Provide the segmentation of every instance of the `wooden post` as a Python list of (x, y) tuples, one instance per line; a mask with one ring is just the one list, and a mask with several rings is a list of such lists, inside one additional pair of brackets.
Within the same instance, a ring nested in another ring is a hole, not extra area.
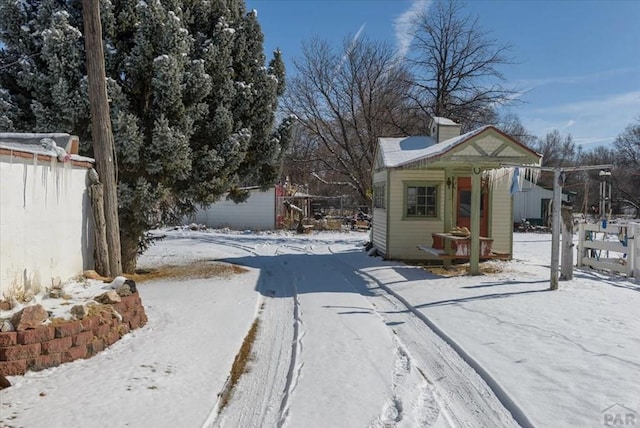
[(585, 256), (584, 241), (586, 237), (585, 232), (585, 223), (580, 223), (578, 226), (578, 239), (577, 262), (577, 266), (579, 267), (583, 266), (582, 260)]
[(471, 243), (470, 254), (470, 264), (469, 271), (470, 275), (479, 275), (480, 243), (480, 217), (481, 195), (481, 171), (474, 164), (472, 173), (471, 208), (471, 215), (470, 228), (471, 234), (470, 239)]
[(562, 248), (561, 263), (560, 280), (571, 280), (573, 277), (573, 251), (574, 245), (572, 240), (573, 238), (573, 224), (572, 209), (569, 207), (561, 207), (562, 226)]
[[(444, 232), (447, 232), (451, 230), (453, 226), (453, 203), (455, 191), (455, 177), (451, 176), (451, 172), (448, 168), (445, 172), (445, 183), (444, 194), (445, 198), (444, 215), (443, 223), (444, 227)], [(444, 267), (449, 267), (452, 263), (452, 259), (446, 259), (442, 261)]]
[(560, 168), (554, 168), (554, 180), (552, 210), (552, 237), (551, 260), (550, 290), (554, 290), (558, 289), (559, 250), (561, 206), (561, 194), (562, 188), (560, 182)]
[(103, 185), (99, 182), (90, 185), (88, 189), (92, 210), (92, 215), (94, 227), (94, 244), (95, 248), (94, 257), (94, 268), (97, 273), (103, 276), (109, 276), (109, 257), (105, 225), (103, 193)]
[(627, 257), (629, 266), (629, 275), (637, 279), (640, 278), (640, 223), (630, 223), (628, 231), (628, 241), (629, 252)]
[(88, 88), (92, 122), (92, 134), (96, 166), (104, 187), (104, 211), (109, 263), (109, 276), (116, 276), (122, 273), (120, 236), (118, 218), (118, 208), (114, 153), (114, 147), (107, 94), (100, 14), (100, 2), (93, 0), (82, 0), (83, 12), (85, 47), (87, 62)]

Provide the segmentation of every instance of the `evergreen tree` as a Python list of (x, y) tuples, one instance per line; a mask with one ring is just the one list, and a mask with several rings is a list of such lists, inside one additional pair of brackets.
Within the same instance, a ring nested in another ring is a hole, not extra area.
[[(227, 190), (250, 184), (267, 186), (276, 181), (282, 154), (288, 143), (290, 119), (275, 127), (275, 113), (278, 98), (284, 91), (284, 66), (278, 51), (268, 65), (262, 48), (263, 37), (255, 11), (247, 13), (243, 0), (147, 0), (112, 0), (102, 2), (105, 60), (117, 161), (123, 268), (128, 272), (134, 270), (136, 255), (151, 243), (149, 231), (161, 225), (175, 223), (198, 206), (213, 203)], [(0, 130), (69, 132), (81, 136), (83, 150), (91, 155), (90, 128), (80, 0), (0, 0), (0, 79)], [(238, 200), (247, 195), (235, 190), (232, 194)]]
[(84, 51), (82, 35), (79, 28), (81, 12), (79, 2), (69, 1), (62, 9), (60, 1), (52, 0), (35, 1), (31, 0), (17, 1), (1, 0), (0, 5), (0, 39), (5, 45), (0, 53), (1, 68), (0, 73), (0, 85), (9, 93), (8, 102), (17, 108), (13, 125), (15, 129), (44, 132), (62, 132), (79, 133), (88, 127), (87, 116), (88, 104), (86, 75), (84, 64)]

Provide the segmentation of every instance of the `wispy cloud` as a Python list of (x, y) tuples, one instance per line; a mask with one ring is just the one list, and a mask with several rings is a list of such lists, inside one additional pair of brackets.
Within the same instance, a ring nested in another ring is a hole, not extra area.
[(601, 97), (530, 109), (522, 112), (523, 124), (536, 135), (542, 136), (554, 129), (571, 133), (576, 144), (601, 143), (611, 143), (640, 113), (640, 90), (625, 93), (611, 94)]
[(413, 38), (414, 20), (419, 13), (426, 12), (433, 0), (414, 0), (409, 8), (394, 20), (394, 24), (395, 36), (398, 50), (397, 54), (398, 58), (404, 58), (408, 51)]
[(640, 67), (627, 67), (623, 68), (604, 70), (599, 72), (581, 75), (569, 76), (555, 76), (543, 78), (523, 79), (513, 82), (518, 86), (537, 87), (555, 84), (567, 84), (571, 85), (576, 84), (580, 84), (594, 82), (603, 79), (610, 79), (610, 78), (627, 74), (632, 74), (636, 75), (640, 70)]
[(346, 52), (344, 53), (334, 71), (334, 75), (338, 73), (349, 56), (354, 49), (360, 36), (366, 27), (366, 23), (363, 23), (359, 29), (353, 37)]
[(531, 110), (533, 112), (552, 114), (601, 114), (610, 116), (616, 112), (621, 112), (626, 109), (633, 109), (636, 116), (640, 110), (640, 91), (634, 91), (630, 92), (617, 94), (611, 94), (607, 96), (582, 101), (578, 101), (556, 105), (547, 106)]

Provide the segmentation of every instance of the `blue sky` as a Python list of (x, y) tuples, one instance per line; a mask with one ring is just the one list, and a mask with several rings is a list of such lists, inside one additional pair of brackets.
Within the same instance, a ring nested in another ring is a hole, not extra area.
[[(588, 148), (609, 143), (640, 115), (640, 1), (606, 1), (471, 1), (466, 2), (466, 10), (479, 16), (480, 23), (496, 40), (512, 45), (511, 54), (517, 63), (501, 68), (508, 85), (526, 91), (520, 98), (523, 103), (509, 109), (519, 116), (526, 128), (540, 137), (556, 128), (564, 135), (571, 134), (575, 142)], [(300, 57), (301, 43), (316, 36), (339, 45), (345, 37), (353, 36), (361, 29), (371, 39), (386, 40), (401, 50), (407, 41), (406, 23), (412, 14), (430, 6), (430, 0), (246, 0), (247, 9), (257, 9), (265, 40), (265, 52), (269, 55), (276, 47), (282, 50), (288, 74), (295, 73), (292, 59)]]

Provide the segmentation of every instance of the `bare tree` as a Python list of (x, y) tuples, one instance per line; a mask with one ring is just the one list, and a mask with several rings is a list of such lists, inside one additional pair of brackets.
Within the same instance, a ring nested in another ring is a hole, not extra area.
[(627, 126), (623, 132), (618, 136), (614, 142), (614, 146), (617, 153), (617, 166), (620, 166), (613, 173), (617, 180), (617, 189), (619, 193), (620, 202), (625, 206), (629, 206), (635, 209), (636, 217), (640, 216), (640, 183), (640, 115), (634, 123)]
[(509, 135), (531, 148), (535, 147), (538, 141), (537, 137), (527, 130), (522, 123), (518, 115), (514, 113), (508, 113), (498, 119), (497, 123), (497, 127), (507, 134)]
[(495, 110), (498, 106), (515, 101), (517, 93), (515, 90), (506, 88), (500, 84), (505, 80), (498, 67), (512, 63), (509, 53), (511, 47), (507, 44), (502, 44), (491, 38), (489, 32), (482, 28), (476, 16), (464, 14), (463, 5), (455, 0), (438, 0), (428, 9), (417, 15), (414, 21), (413, 39), (408, 60), (414, 76), (413, 96), (424, 112), (432, 116), (447, 117), (462, 124), (464, 130), (473, 129), (479, 125), (493, 122), (496, 118)]
[(286, 112), (297, 116), (298, 138), (294, 139), (292, 153), (306, 154), (306, 165), (316, 168), (313, 172), (326, 181), (347, 183), (346, 192), (350, 188), (363, 205), (370, 203), (371, 173), (375, 147), (378, 137), (404, 135), (427, 130), (427, 121), (412, 115), (404, 95), (408, 89), (406, 69), (397, 60), (393, 49), (385, 42), (375, 42), (363, 37), (345, 41), (341, 49), (335, 50), (325, 41), (315, 39), (303, 44), (302, 57), (293, 62), (298, 72), (289, 84), (283, 105)]
[(640, 173), (640, 116), (634, 120), (636, 123), (631, 124), (618, 136), (614, 142), (614, 146), (618, 152), (621, 163), (634, 169), (636, 173)]
[(578, 153), (578, 149), (575, 144), (571, 135), (567, 134), (564, 138), (559, 131), (555, 129), (547, 133), (544, 139), (539, 139), (533, 148), (543, 155), (543, 166), (571, 166), (575, 165)]

